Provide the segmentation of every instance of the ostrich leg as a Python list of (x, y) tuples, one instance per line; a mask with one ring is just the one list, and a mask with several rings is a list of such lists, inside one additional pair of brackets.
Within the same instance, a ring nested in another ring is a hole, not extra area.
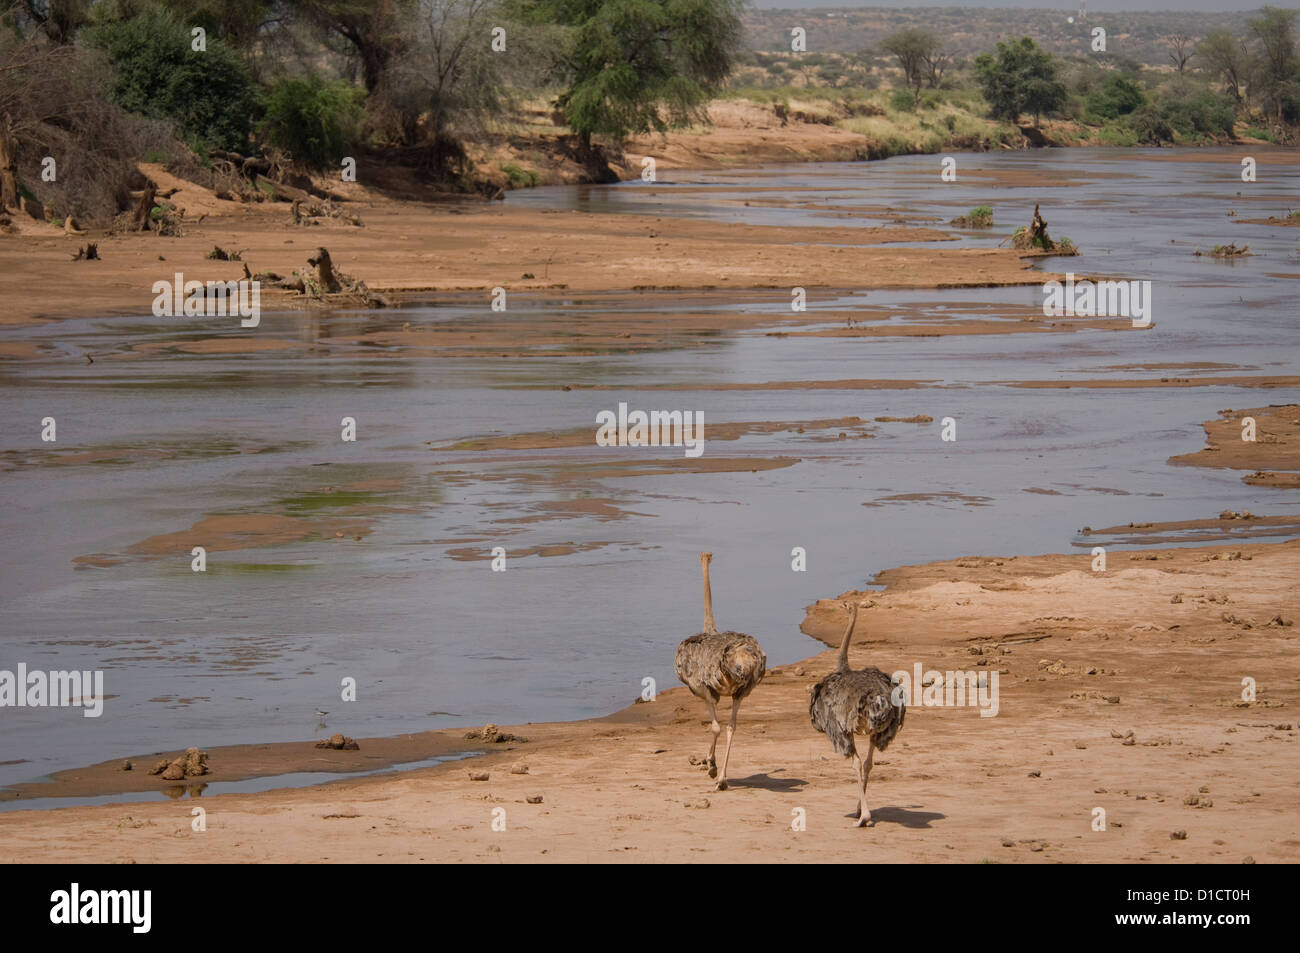
[(860, 779), (861, 790), (860, 801), (860, 814), (857, 826), (862, 827), (873, 824), (871, 814), (866, 801), (866, 790), (874, 754), (874, 740), (869, 738), (867, 754), (865, 760), (861, 762)]
[[(708, 702), (711, 719), (712, 742), (710, 746), (707, 763), (708, 767), (708, 774), (710, 778), (716, 778), (718, 772), (715, 758), (716, 746), (721, 729), (717, 719), (716, 708), (716, 702)], [(724, 778), (725, 776), (725, 757), (724, 759)]]
[(862, 795), (862, 761), (854, 745), (851, 755), (859, 788), (859, 799), (858, 806), (850, 816), (856, 819), (862, 817), (863, 811), (865, 805)]
[(717, 791), (727, 790), (727, 766), (733, 738), (736, 729), (739, 700), (733, 697), (731, 715), (728, 729), (721, 774), (716, 786)]

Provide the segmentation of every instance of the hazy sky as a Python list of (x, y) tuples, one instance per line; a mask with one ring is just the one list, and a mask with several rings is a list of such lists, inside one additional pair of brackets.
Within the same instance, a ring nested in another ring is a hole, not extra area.
[[(1054, 9), (1071, 12), (1079, 7), (1078, 0), (867, 0), (763, 0), (762, 0), (751, 0), (757, 9), (850, 8), (873, 7), (956, 7)], [(1091, 12), (1153, 10), (1191, 10), (1205, 12), (1219, 12), (1255, 10), (1266, 4), (1261, 0), (1087, 0), (1087, 9)], [(1291, 9), (1300, 8), (1300, 0), (1274, 0), (1268, 5)]]

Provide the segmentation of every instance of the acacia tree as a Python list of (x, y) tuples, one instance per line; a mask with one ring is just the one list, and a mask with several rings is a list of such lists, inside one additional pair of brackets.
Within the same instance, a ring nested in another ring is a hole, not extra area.
[(1259, 50), (1254, 72), (1258, 80), (1263, 108), (1273, 113), (1279, 122), (1283, 119), (1284, 106), (1293, 106), (1300, 98), (1300, 63), (1297, 59), (1295, 48), (1295, 24), (1297, 11), (1264, 6), (1261, 17), (1249, 21), (1250, 34)]
[(1184, 33), (1177, 33), (1170, 37), (1170, 48), (1169, 56), (1178, 73), (1183, 73), (1188, 62), (1194, 54), (1191, 44), (1191, 38)]
[[(403, 142), (424, 150), (423, 160), (431, 172), (443, 178), (461, 173), (465, 159), (464, 141), (482, 132), (505, 105), (512, 84), (524, 84), (525, 78), (539, 58), (535, 48), (546, 30), (515, 30), (499, 0), (419, 0), (407, 19), (410, 40), (405, 50), (391, 60), (382, 91), (383, 103), (394, 110)], [(492, 50), (493, 30), (500, 26), (505, 32), (501, 38), (507, 45), (504, 51)]]
[(998, 42), (996, 54), (985, 53), (976, 58), (974, 65), (977, 77), (993, 118), (1016, 121), (1022, 113), (1033, 113), (1036, 126), (1042, 113), (1059, 109), (1066, 99), (1066, 88), (1057, 76), (1057, 64), (1050, 53), (1039, 48), (1030, 37), (1024, 37), (1017, 41)]
[(360, 62), (362, 79), (368, 93), (374, 93), (380, 85), (391, 62), (407, 48), (409, 39), (407, 25), (415, 0), (295, 0), (294, 5), (298, 11), (331, 35), (342, 39), (353, 48)]
[(520, 9), (531, 21), (556, 23), (568, 28), (567, 40), (556, 58), (556, 71), (565, 87), (556, 104), (578, 137), (582, 151), (590, 157), (593, 134), (620, 140), (634, 134), (663, 131), (702, 120), (706, 101), (731, 71), (740, 42), (742, 0), (524, 0)]
[(1209, 32), (1196, 48), (1196, 53), (1201, 59), (1207, 69), (1220, 78), (1237, 103), (1243, 103), (1242, 88), (1250, 67), (1250, 57), (1243, 45), (1226, 30), (1218, 29)]
[(913, 89), (918, 94), (927, 77), (932, 88), (936, 86), (948, 59), (941, 52), (941, 42), (936, 35), (927, 30), (917, 29), (908, 29), (887, 36), (880, 43), (881, 50), (897, 59), (904, 74), (905, 84)]

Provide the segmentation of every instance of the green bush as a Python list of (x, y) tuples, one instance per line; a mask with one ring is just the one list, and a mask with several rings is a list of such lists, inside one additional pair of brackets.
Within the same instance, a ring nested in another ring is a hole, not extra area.
[(1276, 142), (1276, 137), (1270, 130), (1257, 127), (1248, 127), (1242, 131), (1242, 137), (1249, 138), (1259, 139), (1270, 142)]
[(1173, 129), (1183, 136), (1194, 136), (1198, 135), (1232, 137), (1235, 118), (1234, 106), (1229, 96), (1208, 92), (1188, 99), (1171, 98), (1160, 103), (1160, 113)]
[(1156, 107), (1148, 105), (1126, 117), (1125, 125), (1132, 130), (1138, 142), (1144, 144), (1159, 144), (1164, 141), (1174, 142), (1173, 129)]
[(355, 138), (362, 114), (365, 90), (340, 81), (328, 81), (314, 77), (286, 76), (277, 79), (262, 97), (264, 117), (259, 126), (259, 134), (271, 144), (288, 152), (295, 158), (317, 168), (335, 164), (347, 154)]
[(499, 164), (500, 170), (505, 173), (512, 188), (533, 187), (542, 183), (540, 174), (532, 170), (525, 169), (513, 162)]
[(238, 55), (209, 34), (205, 51), (192, 51), (190, 30), (158, 10), (147, 10), (130, 19), (101, 24), (83, 32), (87, 43), (106, 52), (117, 73), (111, 92), (112, 98), (128, 111), (153, 118), (173, 120), (184, 138), (229, 149), (245, 150), (254, 106), (253, 86)]
[(917, 100), (912, 90), (908, 87), (899, 87), (892, 90), (889, 101), (890, 108), (897, 112), (911, 112), (916, 108)]
[(1131, 127), (1107, 126), (1098, 131), (1097, 141), (1103, 145), (1110, 146), (1134, 146), (1138, 144), (1139, 138), (1137, 134)]
[(1141, 89), (1133, 82), (1121, 75), (1111, 75), (1101, 89), (1093, 92), (1086, 97), (1085, 106), (1089, 119), (1115, 119), (1133, 112), (1146, 104), (1146, 98)]

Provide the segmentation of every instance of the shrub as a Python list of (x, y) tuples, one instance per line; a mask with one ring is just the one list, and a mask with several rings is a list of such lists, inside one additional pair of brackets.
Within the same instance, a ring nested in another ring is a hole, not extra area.
[(340, 81), (328, 81), (314, 77), (286, 76), (276, 80), (262, 98), (264, 116), (258, 131), (271, 145), (284, 150), (297, 159), (317, 168), (336, 163), (347, 154), (359, 127), (365, 90)]
[(898, 87), (891, 91), (889, 102), (890, 108), (897, 112), (911, 112), (916, 108), (917, 102), (916, 96), (909, 87)]
[(1100, 89), (1088, 95), (1085, 100), (1086, 110), (1090, 117), (1098, 117), (1102, 119), (1115, 119), (1133, 112), (1146, 104), (1146, 98), (1140, 88), (1132, 81), (1121, 75), (1111, 75)]
[(1258, 139), (1270, 142), (1276, 142), (1276, 137), (1270, 130), (1257, 127), (1248, 127), (1242, 131), (1242, 137)]
[(507, 177), (512, 188), (533, 187), (542, 183), (540, 174), (532, 170), (527, 170), (512, 162), (501, 163), (499, 168)]
[[(43, 205), (47, 214), (61, 220), (71, 213), (79, 225), (108, 225), (138, 178), (133, 160), (152, 151), (177, 156), (188, 152), (173, 136), (170, 123), (134, 117), (108, 98), (107, 92), (114, 76), (105, 55), (78, 45), (33, 45), (0, 30), (0, 117), (8, 116), (14, 128), (18, 185)], [(46, 182), (42, 175), (45, 156), (57, 157), (57, 180)]]
[(129, 111), (154, 118), (174, 120), (185, 139), (238, 150), (246, 148), (254, 100), (252, 84), (238, 55), (214, 37), (208, 37), (205, 52), (192, 51), (190, 30), (158, 10), (148, 10), (128, 20), (101, 24), (84, 32), (89, 44), (106, 52), (117, 72), (110, 91), (114, 100)]
[(1196, 96), (1184, 98), (1171, 97), (1160, 102), (1160, 113), (1173, 129), (1183, 136), (1193, 136), (1197, 135), (1231, 137), (1233, 133), (1235, 114), (1233, 103), (1227, 96), (1206, 91)]
[(1163, 141), (1174, 142), (1174, 136), (1173, 129), (1156, 108), (1148, 105), (1126, 117), (1126, 124), (1133, 132), (1138, 142), (1144, 144), (1158, 144)]

